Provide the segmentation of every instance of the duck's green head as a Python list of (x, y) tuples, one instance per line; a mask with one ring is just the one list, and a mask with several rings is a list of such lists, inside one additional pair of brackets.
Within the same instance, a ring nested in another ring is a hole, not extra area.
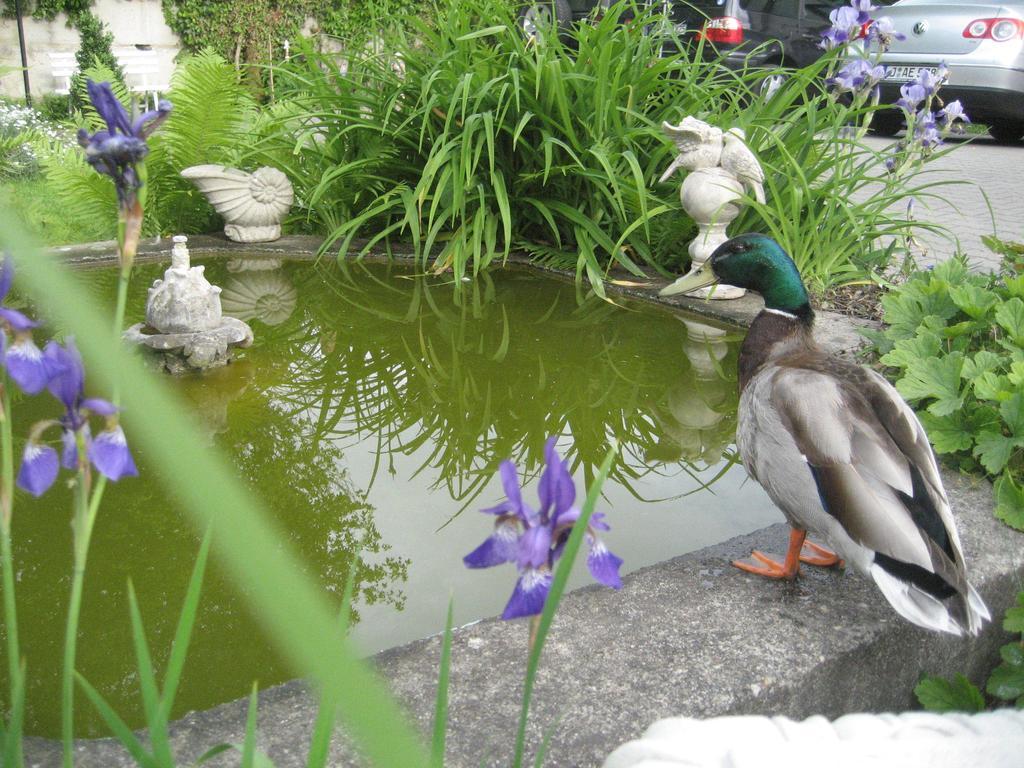
[(672, 286), (674, 293), (694, 290), (718, 282), (754, 290), (763, 296), (766, 308), (775, 309), (799, 315), (808, 314), (810, 310), (807, 293), (795, 264), (779, 244), (769, 237), (759, 234), (745, 234), (730, 239), (716, 249), (703, 267)]

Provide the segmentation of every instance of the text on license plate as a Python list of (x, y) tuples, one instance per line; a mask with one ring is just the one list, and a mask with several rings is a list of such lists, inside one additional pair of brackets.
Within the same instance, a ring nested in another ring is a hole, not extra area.
[(937, 75), (937, 67), (898, 65), (887, 65), (886, 68), (885, 80), (890, 81), (905, 82), (916, 81), (919, 77), (921, 72), (927, 70), (933, 75)]

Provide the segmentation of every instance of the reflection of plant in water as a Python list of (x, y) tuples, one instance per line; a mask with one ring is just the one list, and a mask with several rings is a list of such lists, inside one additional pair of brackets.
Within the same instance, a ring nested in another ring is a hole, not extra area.
[[(337, 300), (330, 304), (308, 304), (274, 332), (290, 334), (294, 365), (273, 391), (293, 416), (310, 414), (320, 443), (363, 435), (377, 435), (379, 460), (387, 462), (391, 454), (422, 452), (420, 471), (430, 468), (453, 496), (468, 505), (496, 470), (500, 460), (510, 457), (534, 475), (543, 463), (542, 447), (548, 434), (571, 434), (576, 455), (568, 459), (590, 482), (611, 438), (619, 442), (622, 457), (611, 473), (626, 488), (664, 462), (665, 424), (679, 428), (680, 420), (673, 415), (673, 393), (697, 391), (724, 414), (735, 408), (735, 387), (723, 372), (733, 367), (735, 350), (729, 346), (716, 378), (700, 377), (685, 354), (686, 333), (670, 313), (635, 313), (601, 300), (576, 302), (570, 286), (530, 278), (520, 273), (482, 274), (460, 293), (436, 278), (381, 273), (380, 268), (351, 264), (339, 275), (333, 269), (296, 273), (297, 281), (326, 280)], [(697, 457), (706, 462), (729, 441), (732, 420), (726, 416), (719, 431), (702, 437), (707, 448)], [(682, 468), (695, 477), (706, 468), (683, 461)], [(691, 457), (680, 450), (671, 460)]]
[[(239, 399), (231, 405), (232, 417), (224, 431), (215, 438), (243, 477), (262, 496), (275, 499), (275, 508), (285, 512), (283, 525), (296, 548), (306, 555), (304, 561), (328, 590), (340, 595), (353, 558), (359, 554), (360, 562), (356, 572), (355, 594), (367, 604), (388, 603), (402, 611), (405, 599), (400, 586), (407, 578), (409, 560), (398, 557), (375, 558), (390, 549), (382, 540), (374, 520), (375, 509), (367, 502), (367, 492), (357, 489), (344, 466), (342, 449), (332, 441), (313, 441), (314, 426), (309, 418), (288, 413), (273, 398), (273, 393)], [(235, 376), (226, 376), (223, 384), (203, 389), (214, 396), (226, 386), (231, 387)], [(358, 621), (358, 612), (353, 609), (353, 621)]]
[[(356, 573), (356, 597), (365, 604), (386, 603), (402, 610), (409, 563), (405, 558), (389, 556), (366, 496), (345, 472), (340, 447), (326, 440), (314, 445), (310, 420), (294, 419), (261, 383), (289, 376), (290, 364), (277, 361), (273, 333), (261, 333), (263, 347), (250, 350), (246, 358), (205, 375), (175, 382), (183, 401), (205, 426), (210, 440), (224, 447), (242, 475), (263, 498), (271, 498), (284, 536), (324, 587), (339, 597), (354, 556), (361, 553)], [(156, 479), (159, 471), (145, 453), (135, 454), (141, 477), (107, 488), (107, 503), (119, 513), (108, 517), (97, 533), (85, 591), (78, 670), (134, 724), (141, 724), (126, 603), (125, 583), (129, 575), (143, 604), (161, 606), (184, 589), (181, 563), (194, 557), (197, 537)], [(19, 567), (19, 614), (22, 643), (36, 673), (29, 681), (27, 727), (35, 733), (54, 734), (59, 729), (60, 609), (69, 585), (64, 553), (71, 537), (66, 517), (51, 513), (71, 501), (72, 489), (58, 481), (41, 501), (19, 496), (18, 505), (24, 512), (14, 555)], [(175, 714), (208, 706), (245, 693), (257, 675), (262, 685), (291, 678), (295, 672), (261, 640), (262, 630), (224, 570), (212, 563), (204, 585), (198, 620), (203, 629), (192, 641), (189, 665), (194, 674), (183, 680)], [(164, 665), (175, 629), (174, 611), (146, 615), (147, 632), (154, 646), (154, 663)], [(54, 415), (51, 398), (25, 398), (15, 415), (14, 432), (26, 436), (32, 423)], [(79, 274), (96, 296), (113, 296), (117, 276), (114, 270), (89, 270)], [(144, 307), (146, 286), (163, 268), (156, 264), (150, 273), (146, 266), (131, 287), (129, 307)], [(93, 709), (84, 706), (76, 709), (76, 732), (81, 735), (99, 735), (101, 724)], [(207, 269), (216, 283), (223, 265), (212, 263)], [(136, 547), (140, 534), (148, 541), (146, 548)], [(7, 674), (0, 668), (0, 687)]]

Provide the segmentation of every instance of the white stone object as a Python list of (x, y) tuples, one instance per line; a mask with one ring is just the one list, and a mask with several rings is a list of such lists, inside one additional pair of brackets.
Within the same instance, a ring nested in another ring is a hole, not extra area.
[(219, 165), (207, 164), (185, 168), (180, 174), (195, 184), (225, 221), (224, 235), (237, 242), (265, 242), (278, 239), (281, 235), (281, 223), (289, 211), (294, 200), (292, 184), (281, 170), (265, 166), (251, 173)]
[(283, 264), (283, 259), (260, 256), (255, 258), (252, 257), (228, 259), (225, 264), (228, 272), (233, 273), (250, 271), (271, 270), (277, 270), (281, 268)]
[(158, 354), (159, 367), (176, 374), (224, 365), (230, 360), (230, 347), (235, 346), (248, 347), (253, 341), (252, 331), (246, 323), (236, 318), (223, 316), (220, 295), (222, 290), (205, 279), (203, 266), (191, 267), (186, 236), (173, 237), (172, 264), (149, 290), (146, 311), (146, 323), (138, 323), (125, 331), (123, 337), (126, 341), (144, 346)]
[(721, 362), (728, 353), (726, 338), (728, 332), (723, 329), (687, 319), (679, 318), (687, 330), (687, 339), (684, 345), (684, 353), (692, 366), (697, 379), (703, 381), (717, 381), (721, 379)]
[[(688, 251), (691, 258), (691, 273), (703, 265), (718, 246), (728, 240), (727, 227), (739, 215), (745, 185), (756, 199), (763, 201), (763, 171), (744, 142), (745, 134), (739, 128), (732, 128), (723, 136), (721, 129), (688, 115), (676, 126), (664, 121), (663, 128), (677, 146), (679, 153), (659, 181), (665, 182), (680, 168), (690, 172), (681, 185), (680, 194), (682, 207), (698, 226), (697, 236), (689, 244)], [(746, 290), (733, 286), (720, 284), (711, 288), (705, 288), (689, 294), (717, 299), (730, 299), (742, 297)], [(661, 295), (672, 295), (680, 292), (675, 283), (661, 290)]]
[(179, 235), (174, 237), (171, 257), (172, 265), (166, 270), (163, 280), (157, 280), (149, 290), (146, 309), (146, 322), (152, 328), (162, 333), (183, 333), (212, 330), (221, 324), (222, 310), (220, 298), (221, 289), (213, 285), (204, 277), (204, 266), (190, 267), (190, 258), (186, 243), (187, 237)]
[(900, 714), (850, 714), (831, 721), (818, 715), (799, 722), (784, 717), (728, 716), (703, 720), (683, 717), (658, 720), (637, 740), (625, 743), (612, 752), (604, 762), (604, 768), (821, 768), (824, 764), (832, 768), (959, 768), (978, 765), (987, 768), (1020, 768), (1024, 751), (1024, 710), (1006, 709), (970, 715), (911, 712)]
[(742, 129), (733, 126), (724, 134), (724, 145), (721, 157), (721, 167), (735, 177), (759, 203), (764, 204), (765, 198), (763, 184), (765, 178), (763, 170), (755, 157), (745, 142), (746, 136)]

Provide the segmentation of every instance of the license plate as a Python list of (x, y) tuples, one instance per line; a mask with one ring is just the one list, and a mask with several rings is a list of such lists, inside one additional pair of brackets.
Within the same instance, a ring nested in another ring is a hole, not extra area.
[(938, 67), (922, 66), (892, 65), (886, 65), (886, 71), (885, 80), (895, 82), (908, 82), (918, 80), (922, 71), (928, 71), (933, 75), (937, 75)]

